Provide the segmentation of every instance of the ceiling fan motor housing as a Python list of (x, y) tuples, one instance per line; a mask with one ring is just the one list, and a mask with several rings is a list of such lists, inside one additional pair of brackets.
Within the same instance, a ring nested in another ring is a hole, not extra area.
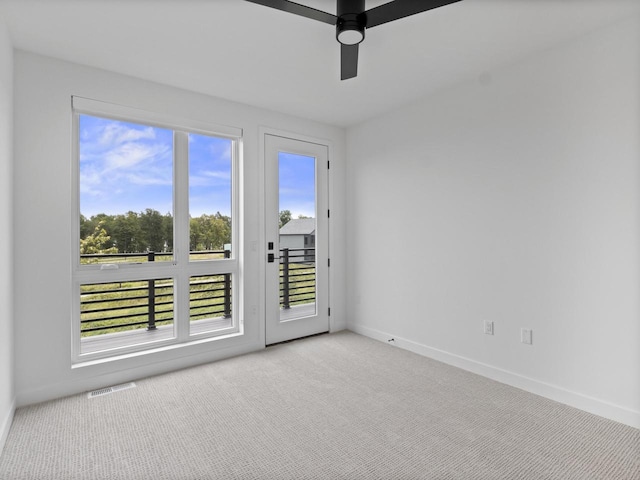
[(365, 6), (365, 0), (337, 0), (337, 14), (338, 20), (336, 24), (336, 38), (341, 44), (348, 45), (353, 45), (358, 44), (363, 41), (365, 36), (366, 18), (364, 14)]

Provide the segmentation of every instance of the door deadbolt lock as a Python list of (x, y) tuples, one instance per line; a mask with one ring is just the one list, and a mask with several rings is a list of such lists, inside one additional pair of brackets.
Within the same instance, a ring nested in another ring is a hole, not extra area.
[(276, 256), (272, 253), (268, 253), (268, 263), (273, 263), (275, 259), (279, 259), (279, 257), (274, 257)]

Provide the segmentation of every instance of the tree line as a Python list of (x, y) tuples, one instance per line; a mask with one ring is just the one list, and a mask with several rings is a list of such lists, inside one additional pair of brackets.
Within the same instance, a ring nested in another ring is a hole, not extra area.
[[(102, 213), (90, 217), (80, 216), (80, 254), (114, 253), (173, 252), (173, 216), (169, 213), (163, 215), (155, 209), (147, 209), (142, 212), (136, 212), (130, 211), (125, 214), (109, 215)], [(231, 243), (231, 218), (218, 212), (212, 215), (204, 214), (198, 217), (190, 217), (190, 251), (217, 250), (222, 250), (225, 244)]]
[[(164, 253), (173, 252), (173, 218), (171, 213), (162, 214), (156, 210), (149, 208), (142, 212), (130, 211), (124, 214), (109, 215), (102, 213), (90, 217), (80, 216), (80, 254), (106, 254), (155, 252)], [(190, 251), (222, 250), (225, 244), (231, 243), (231, 218), (218, 212), (212, 215), (205, 214), (190, 218)], [(292, 219), (292, 213), (288, 210), (279, 211), (279, 224), (280, 228)], [(300, 214), (297, 218), (308, 218)]]

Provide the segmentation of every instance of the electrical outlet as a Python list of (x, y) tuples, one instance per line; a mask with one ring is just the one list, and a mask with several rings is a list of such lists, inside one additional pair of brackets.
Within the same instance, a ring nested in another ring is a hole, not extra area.
[(521, 342), (525, 344), (532, 345), (532, 330), (523, 328), (521, 330)]
[(484, 333), (488, 335), (493, 335), (494, 333), (494, 325), (493, 321), (486, 321), (485, 319), (484, 324)]

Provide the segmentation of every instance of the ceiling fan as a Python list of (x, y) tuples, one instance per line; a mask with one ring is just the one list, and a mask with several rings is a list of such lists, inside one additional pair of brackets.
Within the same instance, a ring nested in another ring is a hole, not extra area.
[(337, 15), (332, 14), (287, 0), (247, 0), (247, 1), (295, 14), (336, 26), (336, 39), (341, 45), (341, 80), (349, 79), (357, 76), (358, 56), (359, 44), (365, 39), (365, 30), (386, 23), (405, 17), (461, 1), (462, 0), (396, 0), (365, 11), (365, 0), (337, 0)]

